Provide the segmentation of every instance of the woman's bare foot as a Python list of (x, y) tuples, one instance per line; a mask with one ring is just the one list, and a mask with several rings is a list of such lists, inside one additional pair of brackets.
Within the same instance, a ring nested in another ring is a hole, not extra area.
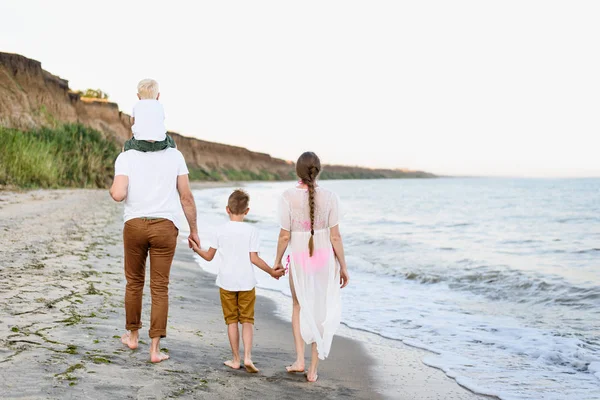
[(303, 374), (305, 366), (297, 361), (290, 366), (287, 366), (286, 369), (288, 373), (296, 373), (298, 372)]
[[(127, 346), (131, 349), (134, 350), (138, 348), (138, 339), (137, 335), (133, 335), (132, 336), (130, 332), (128, 332), (121, 336), (121, 343)], [(134, 336), (136, 337), (131, 337)]]
[(259, 371), (255, 366), (251, 360), (245, 360), (244, 363), (245, 368), (247, 372), (252, 373), (258, 373)]
[(229, 361), (225, 361), (224, 364), (225, 365), (235, 370), (240, 369), (240, 361), (238, 360), (239, 361), (231, 360), (227, 360)]
[(171, 357), (170, 356), (166, 354), (159, 351), (160, 352), (151, 352), (151, 359), (150, 359), (152, 363), (159, 363), (163, 361), (167, 360)]
[(318, 378), (318, 375), (316, 371), (315, 370), (312, 374), (310, 371), (306, 374), (306, 378), (308, 382), (316, 382)]

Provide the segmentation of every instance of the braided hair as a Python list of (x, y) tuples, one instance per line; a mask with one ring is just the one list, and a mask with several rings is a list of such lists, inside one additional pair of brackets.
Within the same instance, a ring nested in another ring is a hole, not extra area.
[(321, 165), (319, 157), (314, 152), (304, 152), (299, 158), (296, 164), (296, 171), (298, 176), (301, 180), (308, 188), (308, 198), (310, 218), (311, 235), (308, 243), (309, 251), (309, 256), (312, 257), (314, 252), (314, 234), (315, 212), (315, 197), (316, 181), (321, 169)]

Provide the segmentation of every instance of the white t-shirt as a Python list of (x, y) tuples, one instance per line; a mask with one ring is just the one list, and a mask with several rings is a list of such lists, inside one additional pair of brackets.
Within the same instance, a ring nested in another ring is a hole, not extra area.
[(257, 229), (247, 223), (231, 221), (217, 228), (211, 243), (211, 247), (217, 249), (218, 275), (217, 273), (216, 285), (225, 290), (230, 291), (245, 291), (252, 290), (257, 284), (253, 265), (250, 260), (250, 252), (258, 252), (260, 246), (259, 233)]
[(135, 119), (132, 131), (135, 139), (140, 140), (148, 140), (161, 141), (166, 139), (166, 133), (167, 131), (164, 123), (165, 115), (163, 107), (158, 100), (148, 99), (142, 99), (137, 102), (133, 109), (132, 115)]
[(115, 176), (124, 175), (129, 177), (129, 184), (124, 210), (124, 220), (127, 221), (134, 218), (146, 217), (163, 218), (169, 219), (179, 228), (176, 217), (182, 213), (182, 209), (177, 188), (177, 177), (189, 173), (183, 156), (179, 150), (172, 148), (167, 149), (155, 152), (142, 152), (135, 150), (129, 150), (120, 154), (115, 163)]

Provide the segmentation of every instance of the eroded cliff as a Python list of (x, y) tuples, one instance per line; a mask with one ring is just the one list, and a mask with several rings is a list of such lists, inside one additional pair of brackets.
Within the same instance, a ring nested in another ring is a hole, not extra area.
[[(131, 136), (129, 120), (129, 115), (119, 111), (118, 105), (109, 101), (81, 98), (80, 93), (70, 90), (68, 81), (43, 70), (40, 62), (19, 55), (0, 52), (0, 126), (19, 129), (25, 131), (44, 126), (54, 126), (65, 123), (79, 123), (93, 128), (121, 144)], [(190, 168), (196, 172), (194, 176), (201, 179), (287, 179), (293, 178), (293, 163), (272, 157), (268, 154), (253, 152), (244, 148), (215, 143), (171, 133)], [(329, 173), (324, 177), (333, 178), (381, 178), (404, 177), (430, 177), (433, 175), (418, 171), (377, 170), (355, 167), (331, 166), (326, 169)]]

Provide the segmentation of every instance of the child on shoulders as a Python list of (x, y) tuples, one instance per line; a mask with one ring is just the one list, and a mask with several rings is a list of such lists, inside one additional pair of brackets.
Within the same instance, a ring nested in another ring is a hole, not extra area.
[(160, 95), (158, 83), (152, 79), (144, 79), (138, 83), (138, 97), (139, 101), (135, 104), (132, 115), (132, 126), (133, 138), (126, 141), (123, 150), (136, 150), (144, 152), (153, 152), (176, 147), (174, 140), (168, 134), (164, 123), (165, 117), (164, 109), (159, 100)]

